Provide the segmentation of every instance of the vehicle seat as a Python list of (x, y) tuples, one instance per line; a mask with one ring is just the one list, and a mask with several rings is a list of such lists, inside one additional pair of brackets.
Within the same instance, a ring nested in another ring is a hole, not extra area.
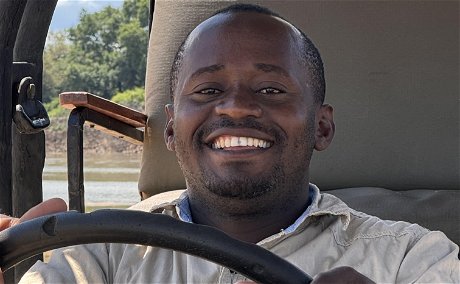
[[(459, 124), (459, 109), (458, 24), (459, 6), (457, 2), (403, 1), (238, 1), (260, 4), (272, 9), (291, 21), (306, 33), (320, 50), (325, 66), (327, 86), (326, 101), (335, 107), (336, 135), (330, 148), (323, 152), (315, 152), (311, 166), (311, 181), (325, 191), (337, 195), (353, 208), (383, 218), (418, 223), (433, 230), (441, 230), (456, 243), (460, 245)], [(169, 102), (169, 71), (176, 50), (189, 31), (197, 24), (219, 9), (237, 1), (174, 1), (156, 0), (149, 46), (146, 85), (146, 113), (149, 117), (146, 129), (139, 186), (140, 191), (145, 198), (166, 191), (186, 188), (185, 183), (173, 153), (166, 149), (163, 136), (165, 122), (164, 105)]]

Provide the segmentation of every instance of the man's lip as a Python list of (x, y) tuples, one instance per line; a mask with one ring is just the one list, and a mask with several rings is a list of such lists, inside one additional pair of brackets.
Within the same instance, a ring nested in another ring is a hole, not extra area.
[(249, 137), (255, 138), (267, 141), (271, 143), (275, 142), (274, 141), (274, 138), (266, 133), (258, 130), (245, 128), (222, 128), (213, 132), (204, 139), (204, 143), (209, 144), (214, 142), (218, 137), (223, 136)]

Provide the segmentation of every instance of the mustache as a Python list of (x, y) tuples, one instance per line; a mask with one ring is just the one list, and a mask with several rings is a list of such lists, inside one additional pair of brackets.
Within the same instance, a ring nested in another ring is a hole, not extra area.
[(197, 134), (197, 141), (201, 141), (213, 132), (221, 128), (241, 128), (254, 129), (268, 134), (275, 138), (275, 140), (279, 141), (283, 141), (283, 137), (280, 133), (281, 131), (272, 126), (268, 126), (263, 124), (255, 119), (256, 118), (248, 117), (237, 120), (227, 117), (223, 117), (209, 124), (203, 125), (198, 129)]

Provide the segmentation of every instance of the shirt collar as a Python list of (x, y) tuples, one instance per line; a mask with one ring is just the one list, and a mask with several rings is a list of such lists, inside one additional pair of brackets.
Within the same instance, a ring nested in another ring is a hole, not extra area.
[(187, 191), (184, 191), (179, 198), (176, 207), (176, 211), (180, 219), (185, 222), (192, 223), (193, 223), (190, 207), (189, 200), (189, 198), (187, 194)]
[[(344, 224), (344, 230), (348, 227), (350, 220), (350, 210), (348, 206), (339, 199), (329, 194), (320, 194), (319, 188), (313, 184), (309, 184), (309, 192), (311, 203), (301, 215), (289, 226), (283, 230), (286, 235), (294, 232), (305, 222), (307, 218), (312, 216), (331, 215), (340, 216)], [(176, 210), (177, 214), (182, 221), (190, 223), (193, 223), (187, 191), (184, 191), (176, 201)]]

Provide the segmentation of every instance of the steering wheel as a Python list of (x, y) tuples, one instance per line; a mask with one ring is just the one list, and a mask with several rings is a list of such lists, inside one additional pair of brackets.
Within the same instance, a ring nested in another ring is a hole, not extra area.
[(71, 245), (93, 243), (115, 243), (138, 244), (175, 250), (206, 259), (234, 270), (259, 283), (310, 283), (312, 278), (295, 266), (267, 250), (256, 245), (235, 240), (219, 230), (208, 226), (191, 224), (177, 220), (167, 215), (128, 210), (104, 209), (89, 213), (67, 212), (49, 215), (30, 220), (0, 232), (0, 268), (5, 271), (21, 261), (45, 251)]

